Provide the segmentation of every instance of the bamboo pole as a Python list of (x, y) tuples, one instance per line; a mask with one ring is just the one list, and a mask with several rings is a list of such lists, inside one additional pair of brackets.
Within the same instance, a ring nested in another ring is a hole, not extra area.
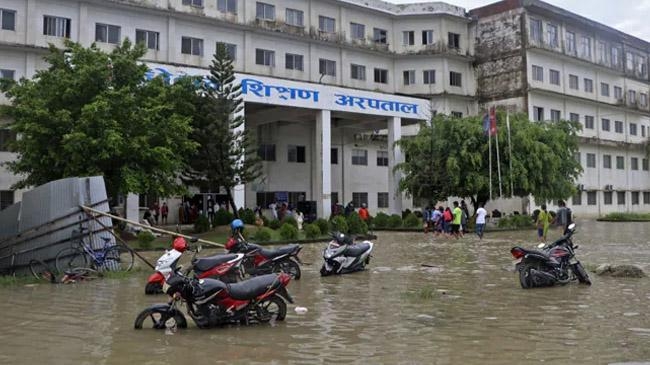
[(199, 242), (218, 247), (224, 247), (224, 244), (221, 244), (214, 242), (186, 235), (176, 232), (170, 231), (155, 227), (146, 225), (104, 212), (88, 207), (81, 205), (80, 207), (87, 212), (98, 214), (130, 224), (146, 229), (160, 233), (176, 236), (182, 237), (188, 239), (195, 239)]

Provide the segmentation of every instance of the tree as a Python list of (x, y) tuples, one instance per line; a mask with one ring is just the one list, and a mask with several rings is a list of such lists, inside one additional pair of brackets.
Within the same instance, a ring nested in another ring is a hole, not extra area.
[(261, 167), (255, 144), (249, 130), (243, 128), (245, 122), (243, 114), (243, 100), (241, 96), (241, 86), (235, 80), (233, 61), (229, 56), (224, 45), (219, 44), (210, 67), (210, 77), (200, 82), (198, 90), (193, 99), (194, 111), (192, 118), (193, 131), (191, 137), (199, 146), (195, 153), (189, 157), (183, 180), (189, 184), (210, 191), (219, 191), (222, 187), (228, 196), (228, 200), (236, 217), (238, 211), (231, 193), (235, 186), (253, 181), (260, 176)]
[(45, 59), (50, 68), (37, 72), (33, 79), (22, 79), (16, 83), (2, 85), (12, 105), (5, 112), (15, 120), (10, 127), (21, 136), (11, 147), (19, 155), (16, 160), (8, 163), (8, 169), (22, 178), (13, 188), (20, 188), (39, 185), (55, 179), (76, 176), (103, 175), (109, 196), (115, 197), (119, 193), (155, 193), (161, 195), (172, 195), (184, 190), (177, 176), (184, 164), (184, 157), (193, 152), (195, 145), (188, 137), (191, 130), (190, 118), (176, 113), (183, 101), (181, 88), (167, 85), (161, 77), (144, 83), (147, 66), (137, 61), (146, 51), (141, 45), (133, 46), (127, 39), (108, 54), (93, 45), (88, 48), (66, 40), (66, 52), (51, 45)]
[[(454, 196), (470, 198), (475, 208), (490, 199), (488, 139), (484, 134), (481, 117), (453, 118), (441, 115), (434, 117), (430, 124), (422, 123), (418, 134), (412, 138), (403, 138), (397, 143), (405, 153), (406, 161), (397, 166), (405, 175), (400, 184), (400, 189), (416, 199), (433, 203)], [(507, 132), (505, 126), (505, 112), (498, 112), (497, 119), (502, 122), (498, 132), (500, 143), (500, 158), (504, 195), (524, 197), (532, 194), (538, 202), (557, 199), (564, 199), (575, 193), (575, 181), (583, 170), (574, 156), (578, 149), (577, 131), (581, 130), (579, 123), (567, 121), (531, 123), (525, 114), (510, 115), (512, 150), (512, 180), (515, 191), (510, 192), (510, 158), (507, 147)], [(495, 144), (493, 140), (492, 160), (493, 164), (493, 191), (498, 189)]]

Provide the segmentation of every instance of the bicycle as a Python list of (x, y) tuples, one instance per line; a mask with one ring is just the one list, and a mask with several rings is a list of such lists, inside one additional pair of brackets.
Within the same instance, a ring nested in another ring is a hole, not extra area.
[(70, 269), (63, 272), (60, 281), (56, 278), (55, 273), (51, 270), (49, 266), (42, 261), (37, 259), (32, 259), (29, 264), (30, 271), (34, 277), (40, 281), (46, 281), (53, 284), (64, 283), (73, 283), (90, 280), (102, 277), (102, 273), (90, 268), (82, 268), (82, 267)]
[(40, 260), (32, 259), (29, 264), (30, 271), (34, 277), (40, 281), (45, 281), (49, 282), (54, 283), (56, 282), (56, 278), (54, 273), (47, 264)]
[[(79, 268), (91, 268), (99, 272), (108, 271), (129, 271), (133, 266), (134, 260), (134, 256), (133, 252), (124, 246), (119, 244), (109, 246), (110, 237), (101, 237), (104, 243), (101, 249), (93, 249), (92, 246), (84, 241), (81, 232), (73, 232), (79, 237), (76, 242), (77, 246), (69, 247), (62, 250), (56, 255), (55, 264), (57, 271), (61, 273)], [(82, 228), (82, 232), (88, 229)]]

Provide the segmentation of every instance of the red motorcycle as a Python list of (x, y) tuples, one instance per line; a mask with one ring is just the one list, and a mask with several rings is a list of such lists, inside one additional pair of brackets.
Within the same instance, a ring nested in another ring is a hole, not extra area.
[(241, 253), (245, 255), (243, 265), (245, 273), (254, 276), (268, 274), (273, 272), (277, 273), (282, 272), (289, 274), (294, 280), (299, 280), (301, 276), (300, 261), (298, 255), (303, 247), (297, 244), (288, 245), (275, 249), (266, 249), (261, 246), (247, 242), (241, 237), (238, 238), (230, 237), (225, 246), (226, 250), (231, 253)]

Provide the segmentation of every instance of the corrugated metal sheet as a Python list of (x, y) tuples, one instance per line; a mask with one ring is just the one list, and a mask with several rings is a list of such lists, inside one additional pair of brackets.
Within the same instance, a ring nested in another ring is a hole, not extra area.
[[(20, 272), (25, 270), (31, 259), (39, 259), (52, 264), (57, 253), (62, 249), (76, 244), (72, 239), (74, 230), (79, 231), (82, 227), (93, 233), (84, 238), (87, 243), (92, 236), (92, 245), (95, 250), (105, 244), (101, 237), (110, 237), (109, 245), (115, 245), (115, 238), (81, 210), (79, 205), (85, 205), (107, 213), (109, 209), (104, 181), (100, 175), (96, 177), (68, 178), (48, 183), (23, 194), (22, 202), (13, 205), (0, 213), (0, 272)], [(112, 228), (111, 218), (103, 217), (98, 219), (107, 227)]]

